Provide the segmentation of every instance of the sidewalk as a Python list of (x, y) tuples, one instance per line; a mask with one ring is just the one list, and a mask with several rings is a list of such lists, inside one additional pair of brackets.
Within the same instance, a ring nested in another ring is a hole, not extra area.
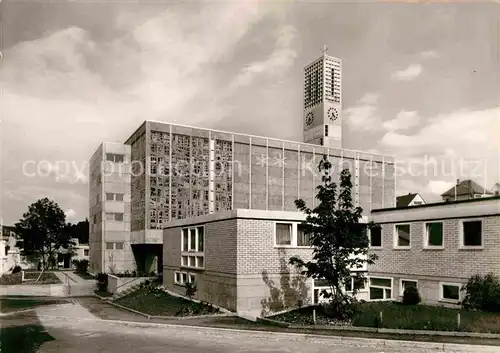
[(67, 285), (68, 283), (68, 277), (69, 277), (70, 286), (71, 285), (76, 284), (76, 281), (70, 277), (68, 276), (65, 275), (65, 274), (70, 271), (53, 271), (54, 275), (64, 284)]
[(95, 285), (95, 280), (86, 280), (75, 274), (71, 271), (54, 271), (53, 273), (59, 278), (64, 285), (65, 289), (65, 296), (80, 296), (85, 295), (92, 296)]

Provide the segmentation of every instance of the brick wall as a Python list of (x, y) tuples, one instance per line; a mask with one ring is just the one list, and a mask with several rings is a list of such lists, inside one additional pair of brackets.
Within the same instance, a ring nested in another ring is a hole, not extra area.
[(238, 277), (237, 293), (238, 297), (238, 312), (245, 312), (255, 315), (263, 315), (289, 307), (295, 307), (299, 300), (306, 302), (311, 296), (309, 280), (298, 274), (296, 269), (288, 265), (289, 258), (296, 255), (306, 261), (312, 259), (312, 250), (301, 248), (274, 248), (274, 232), (275, 222), (271, 220), (238, 219), (237, 265)]
[(380, 274), (400, 274), (422, 276), (434, 276), (438, 278), (449, 278), (466, 279), (476, 274), (486, 274), (493, 271), (500, 276), (500, 260), (499, 256), (500, 242), (500, 216), (483, 217), (484, 249), (459, 249), (461, 219), (442, 219), (444, 235), (444, 249), (424, 249), (424, 221), (415, 221), (410, 223), (411, 249), (393, 249), (394, 223), (382, 224), (383, 240), (383, 250), (370, 250), (380, 257), (374, 265), (369, 266), (369, 271)]
[(205, 269), (201, 270), (195, 269), (181, 268), (181, 227), (172, 228), (164, 230), (163, 251), (164, 279), (164, 285), (169, 289), (181, 294), (185, 294), (185, 288), (179, 285), (174, 284), (174, 273), (178, 271), (196, 275), (197, 291), (195, 298), (232, 310), (236, 310), (236, 295), (237, 245), (237, 219), (228, 219), (204, 224), (205, 229), (204, 262)]

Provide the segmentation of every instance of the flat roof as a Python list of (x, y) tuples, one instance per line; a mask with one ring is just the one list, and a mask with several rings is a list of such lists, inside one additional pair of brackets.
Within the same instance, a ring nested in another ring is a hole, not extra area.
[[(321, 146), (313, 144), (297, 141), (288, 140), (270, 137), (234, 132), (227, 131), (208, 128), (198, 127), (190, 125), (187, 125), (154, 120), (145, 120), (127, 139), (125, 143), (127, 143), (134, 134), (144, 125), (148, 123), (153, 123), (162, 124), (181, 127), (183, 128), (196, 129), (203, 131), (211, 131), (219, 133), (237, 135), (252, 138), (264, 139), (282, 142), (297, 144), (305, 145), (313, 147), (321, 147), (325, 148), (327, 146)], [(395, 157), (385, 154), (374, 153), (360, 150), (348, 149), (343, 148), (339, 150), (342, 150), (357, 153), (363, 153), (363, 154), (389, 158), (390, 159), (389, 163), (395, 163)]]
[(378, 213), (391, 211), (404, 210), (409, 210), (426, 208), (444, 206), (457, 204), (474, 203), (484, 202), (489, 201), (496, 200), (500, 200), (500, 196), (488, 196), (490, 195), (484, 197), (475, 199), (463, 200), (435, 202), (436, 203), (430, 203), (419, 205), (399, 207), (386, 208), (378, 209), (372, 209), (370, 213)]

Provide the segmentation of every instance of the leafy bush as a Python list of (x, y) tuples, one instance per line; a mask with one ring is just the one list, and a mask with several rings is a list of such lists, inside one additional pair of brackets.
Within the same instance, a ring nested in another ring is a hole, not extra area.
[(12, 275), (13, 274), (21, 272), (22, 268), (18, 265), (14, 266), (14, 267), (12, 271)]
[(418, 305), (421, 301), (421, 297), (419, 293), (418, 288), (413, 286), (412, 286), (405, 288), (403, 295), (403, 299), (402, 301), (404, 305)]
[(98, 273), (96, 277), (97, 279), (97, 290), (100, 292), (107, 292), (108, 281), (108, 277), (106, 273)]
[(492, 312), (500, 312), (500, 278), (491, 273), (483, 277), (479, 275), (476, 275), (470, 278), (468, 282), (462, 289), (465, 293), (465, 297), (462, 304), (465, 309), (472, 310), (476, 310)]
[(320, 309), (323, 315), (329, 318), (333, 318), (339, 320), (347, 320), (351, 319), (355, 316), (356, 312), (356, 304), (357, 302), (355, 298), (341, 295), (342, 296), (332, 296), (329, 302), (320, 305)]
[(185, 284), (186, 296), (190, 299), (192, 299), (196, 293), (197, 291), (197, 287), (195, 282), (186, 282)]
[(82, 274), (87, 274), (88, 272), (89, 261), (85, 259), (81, 259), (83, 260), (73, 260), (73, 265), (75, 266), (76, 270), (77, 273)]

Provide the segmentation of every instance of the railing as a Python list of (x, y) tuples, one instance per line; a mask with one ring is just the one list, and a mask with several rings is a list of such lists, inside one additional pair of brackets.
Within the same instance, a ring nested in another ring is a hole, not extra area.
[(67, 287), (68, 291), (67, 295), (71, 294), (71, 281), (75, 282), (76, 284), (76, 281), (66, 274), (67, 273), (62, 272), (65, 277), (65, 279), (64, 283)]

